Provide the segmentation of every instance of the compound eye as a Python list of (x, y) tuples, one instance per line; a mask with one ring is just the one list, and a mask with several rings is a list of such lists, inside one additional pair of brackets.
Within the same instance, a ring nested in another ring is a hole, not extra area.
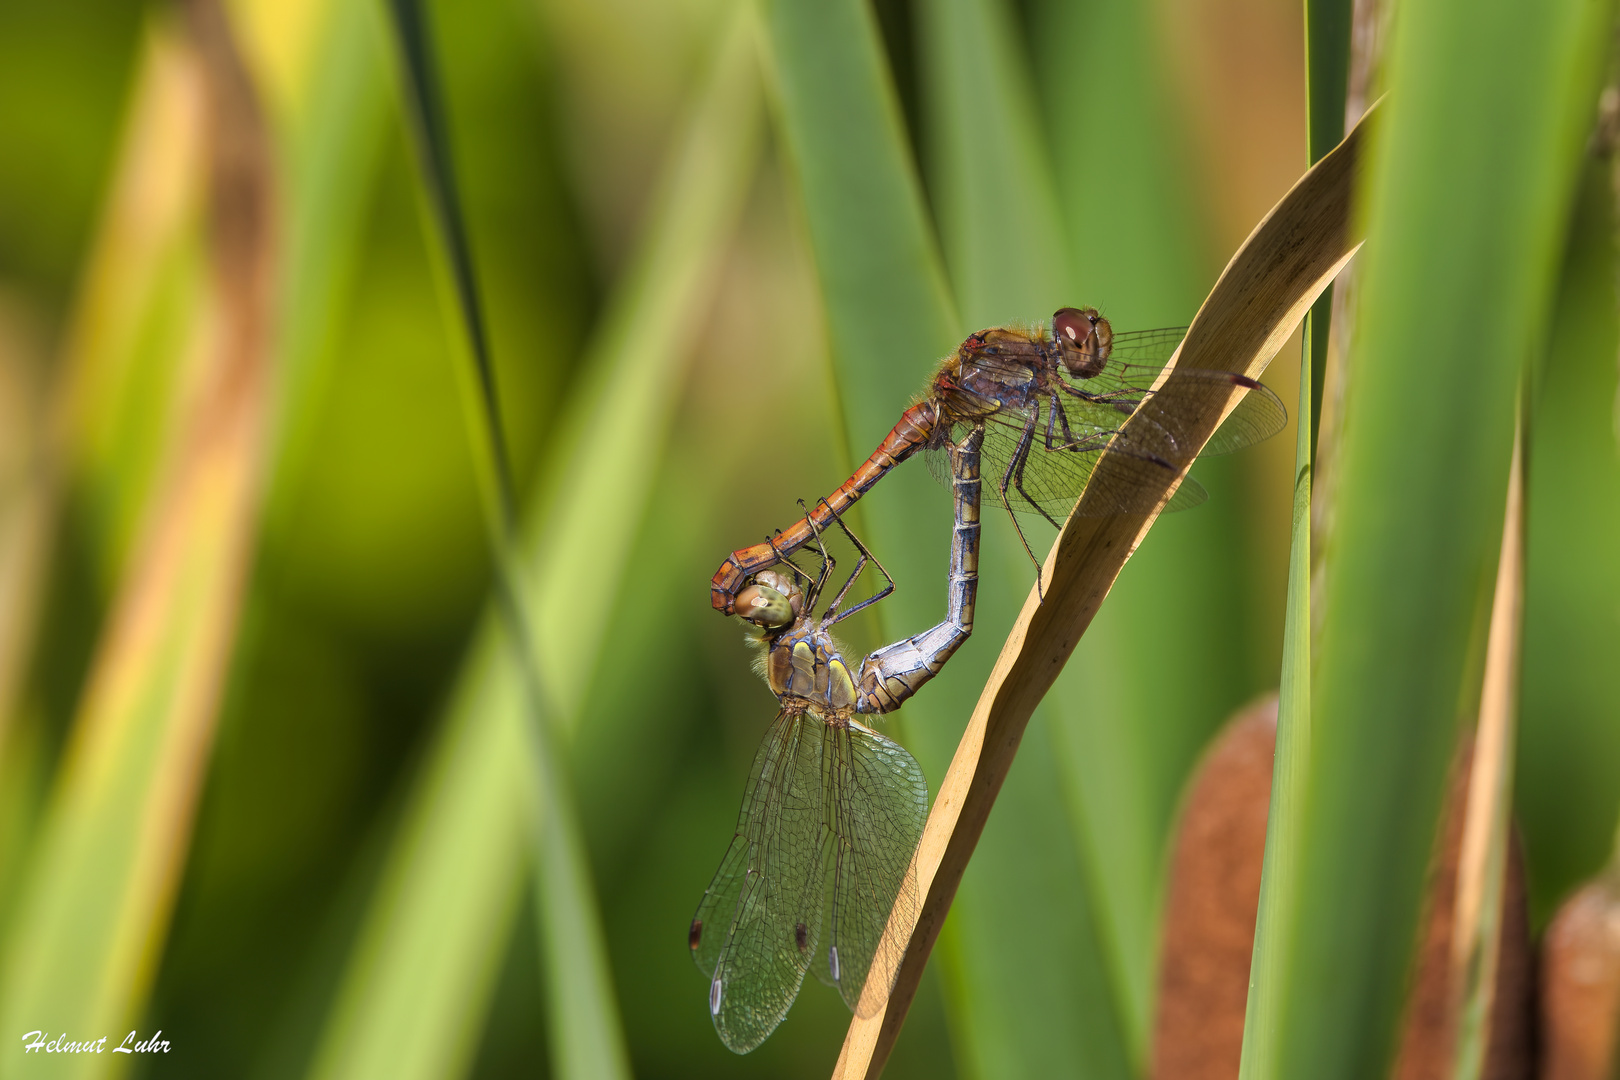
[(1106, 364), (1112, 337), (1111, 330), (1095, 309), (1062, 308), (1054, 314), (1052, 325), (1053, 336), (1059, 345), (1062, 364), (1071, 375), (1077, 378), (1090, 378), (1101, 372)]
[(1070, 307), (1058, 310), (1053, 317), (1053, 336), (1064, 344), (1076, 347), (1083, 346), (1100, 319), (1095, 309), (1078, 309)]
[(792, 598), (769, 586), (756, 583), (741, 590), (734, 601), (733, 610), (743, 620), (766, 629), (776, 629), (793, 623), (796, 613)]

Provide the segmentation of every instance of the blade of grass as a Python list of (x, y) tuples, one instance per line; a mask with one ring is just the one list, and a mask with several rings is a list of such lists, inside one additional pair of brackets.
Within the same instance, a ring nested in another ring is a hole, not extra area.
[[(885, 434), (941, 356), (961, 340), (962, 328), (936, 246), (897, 98), (871, 8), (860, 0), (762, 0), (768, 74), (778, 133), (800, 205), (825, 314), (846, 462), (862, 460)], [(940, 580), (949, 530), (948, 502), (920, 469), (899, 469), (857, 510), (866, 540), (898, 581), (895, 594), (873, 611), (884, 641), (939, 619), (939, 594), (926, 583)], [(898, 714), (902, 737), (930, 778), (941, 776), (953, 741), (964, 720), (961, 709), (946, 705), (972, 694), (979, 658), (970, 643), (923, 694)], [(829, 476), (827, 490), (842, 477)]]
[[(164, 432), (174, 375), (195, 350), (196, 280), (202, 271), (195, 226), (202, 195), (203, 96), (197, 59), (170, 21), (156, 20), (146, 27), (105, 207), (88, 255), (45, 407), (34, 422), (11, 425), (15, 437), (31, 433), (34, 445), (10, 504), (5, 576), (0, 638), (0, 784), (9, 796), (0, 817), (4, 838), (1, 901), (8, 915), (22, 885), (29, 842), (34, 840), (55, 759), (42, 729), (55, 710), (21, 698), (38, 612), (54, 570), (63, 504), (89, 499), (92, 543), (101, 542), (101, 569), (115, 580), (136, 516), (152, 497), (153, 444)], [(13, 401), (26, 411), (37, 404), (20, 392)], [(144, 422), (129, 423), (132, 414), (144, 414)]]
[[(861, 0), (762, 0), (768, 67), (778, 128), (799, 199), (822, 294), (835, 380), (843, 410), (843, 444), (853, 461), (862, 460), (886, 433), (938, 359), (961, 339), (961, 326), (933, 237), (873, 14)], [(861, 506), (869, 543), (901, 581), (934, 580), (945, 563), (944, 544), (929, 541), (948, 534), (943, 500), (926, 476), (899, 469), (882, 499)], [(937, 619), (938, 596), (909, 587), (878, 608), (882, 620), (920, 627)], [(928, 579), (912, 572), (914, 565), (934, 568)], [(926, 748), (918, 747), (925, 772), (931, 771)], [(932, 531), (918, 525), (931, 519), (942, 524)]]
[(401, 58), (402, 88), (426, 203), (435, 268), (456, 313), (453, 350), (466, 377), (469, 425), (479, 470), (494, 559), (497, 603), (522, 690), (534, 825), (536, 886), (553, 1017), (551, 1028), (554, 1067), (563, 1077), (628, 1075), (628, 1060), (608, 969), (595, 898), (570, 786), (555, 745), (518, 544), (517, 501), (511, 455), (502, 425), (499, 392), (467, 233), (459, 201), (424, 0), (395, 0), (389, 5)]
[[(1313, 469), (1321, 427), (1322, 405), (1334, 309), (1334, 290), (1331, 284), (1306, 317), (1302, 346), (1289, 574), (1272, 790), (1268, 811), (1266, 846), (1246, 1008), (1239, 1080), (1273, 1076), (1277, 1001), (1274, 991), (1281, 962), (1280, 953), (1292, 934), (1288, 921), (1296, 911), (1298, 822), (1311, 743), (1311, 546)], [(1342, 138), (1349, 85), (1351, 6), (1350, 0), (1306, 0), (1307, 145), (1312, 164)]]
[[(146, 508), (142, 535), (98, 650), (19, 904), (0, 985), (0, 1015), (21, 1032), (41, 1022), (75, 1033), (114, 1036), (138, 1014), (150, 982), (186, 851), (197, 795), (208, 756), (253, 538), (268, 369), (273, 206), (269, 143), (259, 108), (220, 8), (199, 1), (186, 9), (206, 91), (211, 204), (212, 305), (196, 314), (208, 334), (201, 385), (180, 416), (157, 495)], [(98, 1073), (108, 1067), (108, 1056), (57, 1059), (59, 1075)]]
[[(1307, 133), (1309, 163), (1314, 163), (1341, 141), (1345, 128), (1351, 50), (1352, 0), (1305, 0)], [(1306, 325), (1311, 338), (1310, 356), (1312, 392), (1310, 417), (1312, 460), (1319, 435), (1333, 304), (1331, 287), (1317, 302)]]
[[(359, 255), (366, 200), (373, 185), (386, 112), (385, 56), (378, 10), (370, 0), (329, 0), (315, 17), (320, 28), (307, 58), (297, 65), (306, 74), (292, 91), (285, 118), (288, 198), (285, 270), (279, 292), (281, 316), (277, 345), (278, 407), (272, 434), (271, 463), (276, 475), (301, 473), (308, 453), (307, 422), (300, 429), (294, 419), (313, 412), (313, 403), (321, 399), (327, 365), (319, 363), (324, 338), (351, 291), (349, 287)], [(287, 529), (281, 495), (273, 480), (265, 518), (267, 532)], [(255, 6), (255, 19), (273, 26), (280, 4), (270, 0)]]
[[(1119, 944), (1102, 927), (1106, 899), (1082, 870), (1086, 848), (1064, 803), (1072, 794), (1071, 757), (1055, 752), (1063, 733), (1041, 726), (1032, 737), (1054, 741), (1012, 784), (976, 866), (962, 881), (945, 955), (953, 1032), (970, 1071), (1005, 1076), (1126, 1076), (1140, 1056), (1145, 1020), (1123, 975)], [(1026, 321), (1077, 301), (1069, 248), (1052, 240), (1061, 215), (1034, 94), (1009, 12), (998, 0), (931, 0), (917, 9), (938, 214), (953, 284), (969, 326)], [(987, 516), (977, 629), (992, 641), (1016, 616), (1015, 598), (1033, 575), (1022, 545), (997, 507)], [(971, 653), (980, 681), (988, 672), (989, 652), (982, 645)]]
[[(1049, 696), (1069, 804), (1134, 1060), (1144, 1063), (1154, 1010), (1167, 844), (1189, 772), (1218, 724), (1253, 690), (1255, 616), (1252, 499), (1238, 497), (1232, 480), (1252, 473), (1253, 456), (1203, 467), (1217, 488), (1212, 504), (1156, 530), (1132, 558)], [(1209, 224), (1194, 212), (1193, 172), (1177, 160), (1181, 144), (1164, 94), (1165, 74), (1148, 10), (1126, 0), (1093, 0), (1081, 6), (1052, 0), (1035, 8), (1035, 67), (1047, 84), (1048, 144), (1057, 166), (1069, 251), (1080, 287), (1073, 299), (1098, 305), (1120, 330), (1186, 323), (1218, 270), (1209, 250)], [(1086, 41), (1087, 64), (1072, 64), (1073, 42)], [(1107, 147), (1107, 167), (1098, 167), (1097, 148)]]
[[(1282, 966), (1280, 951), (1292, 937), (1288, 920), (1296, 915), (1299, 815), (1304, 796), (1303, 785), (1311, 747), (1310, 679), (1311, 675), (1311, 503), (1314, 436), (1311, 425), (1299, 423), (1296, 438), (1295, 479), (1283, 661), (1280, 677), (1276, 742), (1263, 867), (1244, 1028), (1239, 1080), (1276, 1076), (1274, 1053), (1278, 1003), (1275, 991)], [(1313, 334), (1305, 333), (1303, 342), (1298, 407), (1302, 418), (1316, 401), (1314, 352), (1319, 343)], [(1306, 321), (1315, 320), (1317, 310), (1314, 306)]]
[(143, 58), (124, 127), (118, 167), (78, 289), (60, 361), (62, 376), (49, 434), (64, 490), (88, 520), (101, 584), (109, 591), (116, 586), (157, 475), (177, 385), (196, 351), (194, 314), (202, 301), (204, 261), (197, 234), (203, 187), (202, 153), (204, 93), (196, 60), (166, 23), (155, 20), (146, 31)]
[[(1594, 99), (1608, 17), (1606, 5), (1571, 2), (1542, 7), (1532, 27), (1508, 4), (1438, 3), (1400, 6), (1387, 68), (1392, 104), (1366, 192), (1369, 239), (1358, 312), (1356, 369), (1339, 442), (1340, 473), (1322, 595), (1323, 623), (1313, 675), (1311, 750), (1299, 838), (1299, 917), (1283, 955), (1276, 1075), (1331, 1078), (1380, 1074), (1388, 1065), (1459, 712), (1469, 708), (1466, 674), (1475, 618), (1498, 545), (1519, 369), (1543, 328), (1579, 150)], [(1527, 135), (1508, 165), (1496, 145), (1503, 125)]]
[(1457, 1080), (1476, 1080), (1481, 1076), (1490, 1040), (1490, 1023), (1500, 948), (1503, 893), (1511, 818), (1513, 753), (1518, 695), (1523, 594), (1523, 419), (1515, 431), (1502, 536), (1488, 640), (1484, 683), (1469, 782), (1467, 805), (1460, 849), (1449, 983), (1453, 996), (1452, 1015), (1455, 1028), (1453, 1075)]
[(593, 668), (603, 654), (611, 619), (620, 613), (608, 589), (625, 587), (630, 552), (657, 474), (646, 466), (651, 448), (664, 444), (718, 277), (722, 257), (756, 168), (761, 117), (757, 20), (747, 2), (733, 3), (716, 36), (710, 70), (665, 169), (665, 181), (655, 200), (650, 227), (604, 314), (584, 364), (587, 374), (578, 394), (579, 408), (568, 410), (558, 445), (569, 448), (539, 493), (529, 548), (537, 573), (533, 598), (542, 653), (555, 673), (551, 684), (562, 732), (572, 734)]
[(47, 394), (37, 347), (8, 319), (9, 313), (0, 307), (0, 764), (4, 761), (36, 629), (48, 573), (51, 534), (54, 530), (57, 494), (52, 457), (44, 417)]
[(44, 787), (45, 757), (40, 720), (42, 710), (23, 693), (44, 605), (59, 494), (45, 416), (47, 392), (38, 344), (11, 320), (12, 313), (0, 306), (0, 928), (7, 925), (28, 841), (36, 825)]
[[(916, 862), (923, 902), (914, 925), (893, 918), (885, 936), (910, 943), (893, 992), (886, 999), (876, 985), (849, 1031), (835, 1075), (871, 1077), (879, 1074), (902, 1024), (928, 955), (1035, 707), (1052, 684), (1119, 572), (1157, 515), (1088, 516), (1086, 502), (1097, 494), (1089, 488), (1049, 554), (1043, 576), (1049, 582), (1044, 603), (1033, 588), (977, 707), (929, 817)], [(1317, 296), (1358, 247), (1350, 227), (1350, 193), (1361, 159), (1362, 128), (1356, 129), (1339, 148), (1306, 174), (1258, 227), (1234, 257), (1194, 321), (1161, 388), (1190, 447), (1201, 447), (1235, 403), (1230, 394), (1211, 401), (1179, 389), (1173, 366), (1225, 369), (1240, 366), (1252, 377), (1261, 373)], [(1091, 488), (1106, 487), (1112, 477), (1132, 474), (1128, 459), (1103, 454)], [(1180, 482), (1179, 474), (1162, 485), (1166, 499)], [(1125, 426), (1154, 422), (1140, 413)]]
[(1608, 658), (1620, 649), (1620, 561), (1611, 556), (1620, 546), (1620, 463), (1615, 430), (1620, 329), (1615, 293), (1614, 195), (1607, 161), (1588, 162), (1576, 217), (1571, 226), (1544, 381), (1534, 402), (1530, 425), (1528, 528), (1523, 693), (1515, 793), (1531, 872), (1533, 921), (1544, 925), (1565, 893), (1599, 870), (1610, 857), (1620, 805), (1620, 777), (1608, 764), (1620, 758), (1620, 729), (1614, 722), (1614, 698)]
[[(1073, 301), (1073, 270), (1066, 245), (1052, 243), (1054, 227), (1062, 219), (1024, 56), (1013, 34), (1008, 10), (993, 0), (927, 0), (919, 6), (920, 42), (926, 81), (937, 213), (951, 277), (966, 324), (979, 328), (1039, 317)], [(965, 65), (975, 71), (972, 80), (960, 77)]]
[[(1320, 378), (1315, 393), (1313, 424), (1312, 465), (1313, 597), (1320, 596), (1321, 560), (1325, 537), (1330, 528), (1338, 473), (1335, 460), (1338, 431), (1342, 425), (1349, 371), (1354, 359), (1355, 306), (1358, 289), (1359, 265), (1353, 261), (1333, 284), (1329, 329), (1324, 352), (1318, 358), (1313, 347), (1313, 370)], [(1357, 123), (1369, 104), (1383, 93), (1382, 64), (1389, 6), (1378, 0), (1352, 0), (1348, 80), (1344, 122)], [(1312, 609), (1312, 635), (1319, 633), (1321, 609), (1319, 603)]]
[[(522, 695), (516, 658), (494, 642), (499, 629), (492, 612), (462, 678), (446, 729), (412, 798), (411, 823), (398, 840), (317, 1059), (314, 1075), (341, 1078), (435, 1076), (464, 1068), (488, 1001), (499, 952), (509, 937), (526, 837), (515, 827), (531, 794), (515, 755), (521, 749)], [(647, 231), (585, 360), (591, 371), (573, 413), (596, 421), (615, 404), (643, 424), (637, 451), (654, 456), (680, 395), (672, 377), (683, 372), (726, 242), (756, 163), (758, 89), (751, 21), (745, 4), (732, 20), (673, 149)], [(632, 534), (652, 492), (644, 457), (624, 453), (593, 460), (586, 448), (625, 431), (617, 422), (605, 430), (584, 422), (569, 429), (551, 468), (558, 474), (528, 519), (535, 600), (566, 594), (578, 604), (609, 604), (625, 573), (619, 530)], [(603, 955), (576, 955), (595, 946), (583, 941), (549, 955), (553, 1040), (562, 1024), (604, 1024), (567, 978), (578, 964), (601, 964)], [(604, 624), (593, 621), (563, 655), (544, 654), (565, 701), (553, 722), (562, 732), (572, 728), (574, 703), (603, 643)], [(593, 482), (615, 496), (598, 517), (586, 513), (577, 462), (585, 462)], [(594, 572), (586, 576), (552, 553), (590, 548), (574, 533), (583, 531), (600, 546)], [(605, 1075), (596, 1069), (628, 1067), (599, 1059), (562, 1062), (577, 1075)], [(591, 1037), (605, 1055), (606, 1032)]]
[(471, 650), (442, 731), (432, 747), (370, 907), (311, 1068), (311, 1077), (353, 1080), (383, 1076), (395, 1080), (463, 1074), (476, 1046), (492, 987), (519, 906), (534, 816), (524, 805), (532, 796), (527, 777), (523, 688), (498, 629), (490, 619)]

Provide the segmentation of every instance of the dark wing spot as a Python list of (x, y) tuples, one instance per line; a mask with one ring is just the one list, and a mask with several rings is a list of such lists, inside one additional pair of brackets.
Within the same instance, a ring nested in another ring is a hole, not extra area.
[(807, 948), (807, 928), (803, 922), (796, 924), (795, 933), (796, 944), (799, 951), (802, 952)]
[(689, 948), (695, 950), (699, 948), (702, 934), (702, 923), (701, 919), (694, 919), (689, 930)]

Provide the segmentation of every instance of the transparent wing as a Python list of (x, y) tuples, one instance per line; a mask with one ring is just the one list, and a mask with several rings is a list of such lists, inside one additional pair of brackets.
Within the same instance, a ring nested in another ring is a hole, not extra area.
[(853, 723), (849, 728), (829, 729), (832, 844), (832, 905), (827, 956), (817, 958), (818, 969), (825, 960), (828, 975), (848, 1006), (860, 1016), (862, 992), (869, 980), (878, 980), (886, 991), (892, 988), (904, 950), (902, 943), (883, 943), (883, 933), (893, 910), (914, 921), (919, 900), (913, 861), (929, 808), (927, 786), (919, 766), (904, 748), (875, 732)]
[[(1024, 423), (1008, 411), (987, 419), (982, 454), (983, 501), (987, 506), (1002, 502), (1004, 483), (1006, 505), (1015, 513), (1064, 521), (1091, 479), (1100, 454), (1117, 428), (1087, 439), (1047, 448), (1044, 437), (1046, 412), (1043, 406), (1037, 416), (1038, 424), (1021, 471), (1011, 466), (1024, 435)], [(1129, 445), (1120, 443), (1115, 450), (1131, 459), (1127, 482), (1122, 482), (1116, 470), (1106, 498), (1100, 495), (1091, 503), (1095, 514), (1151, 512), (1157, 504), (1157, 491), (1177, 465), (1154, 454), (1133, 454)], [(1207, 493), (1194, 478), (1186, 478), (1165, 508), (1166, 513), (1188, 509), (1207, 501)], [(948, 451), (931, 449), (926, 455), (930, 471), (943, 485), (951, 486)], [(967, 430), (964, 424), (952, 434), (959, 439)]]
[[(1092, 378), (1067, 380), (1073, 388), (1107, 407), (1126, 405), (1128, 414), (1148, 395), (1155, 381), (1185, 336), (1186, 326), (1115, 334), (1106, 368)], [(1246, 377), (1228, 372), (1179, 368), (1177, 377), (1204, 384), (1224, 395), (1236, 381), (1251, 388), (1200, 452), (1201, 456), (1230, 453), (1271, 437), (1286, 425), (1286, 408), (1270, 389)]]
[[(1184, 334), (1184, 327), (1117, 335), (1106, 369), (1088, 378), (1064, 377), (1063, 390), (1019, 408), (1006, 406), (982, 415), (987, 431), (983, 452), (985, 489), (1016, 512), (1062, 520), (1090, 481), (1101, 451), (1112, 443), (1112, 451), (1125, 458), (1089, 500), (1093, 514), (1146, 513), (1154, 509), (1165, 480), (1194, 456), (1177, 417), (1185, 412), (1186, 397), (1226, 398), (1237, 385), (1247, 391), (1212, 438), (1198, 451), (1200, 455), (1228, 453), (1267, 439), (1286, 425), (1287, 413), (1279, 398), (1263, 384), (1235, 373), (1197, 369), (1178, 370), (1174, 379), (1158, 391), (1151, 389)], [(1202, 504), (1208, 494), (1189, 477), (1164, 508), (1169, 513)], [(930, 453), (930, 470), (943, 482), (949, 484), (949, 461), (942, 451)], [(1142, 412), (1154, 423), (1138, 423), (1129, 442), (1116, 439), (1127, 419)], [(954, 436), (960, 438), (966, 427), (959, 424)]]
[(1114, 333), (1109, 358), (1137, 364), (1162, 366), (1172, 355), (1186, 335), (1189, 326), (1176, 326)]
[(822, 769), (827, 727), (820, 717), (799, 709), (784, 708), (767, 734), (754, 761), (734, 837), (692, 923), (688, 938), (696, 963), (710, 978), (710, 1011), (722, 1043), (739, 1054), (759, 1046), (780, 1023), (796, 996), (819, 941), (825, 892), (827, 837)]

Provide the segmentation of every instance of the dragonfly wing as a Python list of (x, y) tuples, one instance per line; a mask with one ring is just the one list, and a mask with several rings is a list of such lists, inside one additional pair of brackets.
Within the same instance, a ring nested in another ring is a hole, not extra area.
[(862, 992), (872, 979), (886, 991), (891, 989), (904, 953), (904, 943), (882, 940), (892, 911), (914, 923), (919, 901), (914, 860), (928, 810), (927, 784), (914, 758), (896, 743), (857, 724), (831, 731), (835, 754), (832, 765), (832, 904), (827, 955), (829, 974), (847, 1005), (859, 1015), (867, 1015), (881, 998), (875, 994), (862, 1012)]
[[(1283, 429), (1287, 420), (1287, 410), (1276, 394), (1263, 384), (1246, 376), (1224, 371), (1189, 368), (1177, 369), (1173, 382), (1168, 383), (1159, 393), (1226, 397), (1237, 384), (1248, 389), (1221, 426), (1199, 452), (1202, 457), (1229, 453), (1268, 439)], [(1071, 384), (1088, 397), (1101, 402), (1118, 403), (1141, 402), (1166, 417), (1177, 414), (1167, 401), (1154, 405), (1150, 399), (1158, 395), (1151, 390), (1162, 369), (1162, 364), (1117, 363), (1090, 380), (1073, 380)]]
[(1208, 492), (1198, 480), (1189, 475), (1185, 477), (1175, 493), (1163, 509), (1162, 513), (1171, 513), (1187, 510), (1201, 505), (1208, 500)]
[(1287, 410), (1275, 393), (1263, 384), (1257, 383), (1244, 396), (1211, 438), (1203, 450), (1202, 455), (1217, 455), (1233, 452), (1265, 440), (1278, 433), (1287, 425)]
[(822, 718), (801, 709), (784, 708), (756, 754), (734, 839), (699, 908), (690, 934), (694, 957), (710, 979), (710, 1011), (720, 1039), (734, 1052), (745, 1053), (759, 1045), (780, 1023), (796, 996), (820, 938), (825, 893), (827, 837), (822, 770), (827, 727)]
[(1037, 425), (1021, 471), (1011, 467), (1020, 452), (1027, 416), (1004, 410), (985, 424), (986, 434), (981, 448), (983, 497), (986, 501), (1001, 502), (1004, 484), (1006, 503), (1014, 513), (1043, 515), (1042, 511), (1061, 521), (1091, 478), (1099, 452), (1108, 443), (1108, 436), (1097, 432), (1083, 436), (1075, 430), (1075, 445), (1049, 450), (1045, 447), (1044, 428), (1045, 410), (1037, 412)]
[[(694, 961), (706, 977), (712, 978), (745, 882), (750, 848), (750, 842), (745, 832), (746, 818), (739, 821), (737, 830), (713, 879), (705, 892), (689, 929), (689, 944)], [(744, 810), (745, 816), (749, 803), (745, 795)]]
[(1162, 367), (1175, 352), (1184, 338), (1189, 327), (1180, 326), (1114, 333), (1110, 353), (1110, 360), (1127, 362), (1144, 367)]

